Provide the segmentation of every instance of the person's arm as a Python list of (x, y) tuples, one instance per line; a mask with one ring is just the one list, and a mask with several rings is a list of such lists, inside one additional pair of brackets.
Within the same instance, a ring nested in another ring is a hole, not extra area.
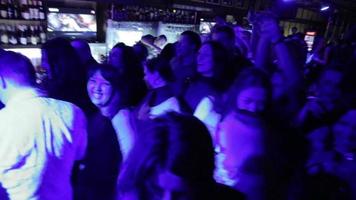
[(265, 69), (268, 57), (269, 43), (274, 51), (277, 59), (277, 65), (280, 71), (282, 72), (286, 79), (286, 84), (287, 88), (292, 88), (299, 87), (303, 78), (302, 72), (299, 68), (298, 63), (295, 58), (290, 51), (290, 50), (284, 41), (284, 38), (280, 30), (277, 20), (270, 18), (272, 19), (266, 19), (262, 22), (261, 29), (261, 35), (260, 40), (259, 47), (256, 58), (256, 65), (261, 68)]
[(79, 161), (83, 159), (84, 159), (86, 153), (87, 143), (87, 120), (84, 114), (81, 110), (78, 110), (77, 109), (75, 117), (76, 115), (75, 123), (76, 121), (75, 130), (75, 135), (77, 143), (76, 160)]
[(118, 140), (123, 156), (123, 157), (124, 162), (127, 158), (133, 147), (136, 138), (134, 126), (132, 122), (132, 116), (131, 112), (127, 109), (122, 109), (124, 110), (121, 110), (116, 114), (112, 120), (112, 123), (114, 128), (117, 135)]

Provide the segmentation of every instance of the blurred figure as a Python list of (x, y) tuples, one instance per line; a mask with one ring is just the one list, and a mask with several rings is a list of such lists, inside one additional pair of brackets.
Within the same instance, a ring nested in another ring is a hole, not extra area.
[(216, 157), (217, 163), (217, 168), (215, 176), (218, 182), (231, 186), (245, 194), (248, 200), (256, 200), (267, 199), (266, 191), (267, 185), (267, 176), (266, 172), (267, 166), (265, 136), (266, 138), (266, 130), (261, 120), (254, 114), (244, 111), (239, 111), (235, 110), (226, 116), (220, 124), (216, 136), (216, 142), (219, 150)]
[(228, 79), (230, 64), (226, 58), (227, 50), (220, 44), (214, 41), (204, 42), (199, 51), (197, 61), (197, 68), (198, 74), (192, 81), (184, 95), (184, 98), (193, 114), (201, 120), (203, 121), (208, 128), (211, 134), (214, 135), (216, 131), (216, 125), (220, 119), (223, 96), (232, 83), (232, 80)]
[(46, 199), (51, 200), (68, 199), (72, 199), (72, 190), (70, 182), (70, 178), (74, 162), (83, 158), (86, 146), (86, 120), (82, 111), (76, 106), (68, 102), (62, 101), (47, 97), (47, 95), (36, 88), (36, 82), (34, 68), (29, 59), (19, 54), (12, 52), (8, 52), (0, 57), (0, 76), (1, 80), (0, 89), (0, 100), (7, 106), (0, 111), (0, 127), (1, 131), (0, 138), (0, 183), (5, 189), (10, 199)]
[(209, 200), (218, 199), (243, 199), (241, 194), (225, 186), (220, 185), (215, 182), (213, 178), (214, 164), (214, 151), (211, 139), (207, 130), (199, 120), (191, 116), (183, 115), (175, 113), (169, 113), (154, 120), (152, 124), (145, 132), (140, 139), (140, 143), (136, 143), (133, 152), (128, 161), (119, 178), (118, 199), (122, 200), (155, 199), (180, 199), (184, 200), (203, 199)]
[(148, 56), (148, 50), (147, 48), (143, 43), (140, 42), (136, 43), (133, 47), (133, 49), (136, 55), (140, 62), (140, 63), (144, 63), (146, 60)]
[[(315, 130), (308, 134), (308, 138), (311, 145), (309, 157), (306, 167), (308, 175), (312, 177), (319, 176), (325, 177), (328, 176), (333, 176), (337, 178), (334, 181), (333, 187), (326, 191), (319, 191), (318, 195), (322, 195), (329, 194), (329, 199), (356, 199), (356, 170), (355, 166), (356, 150), (356, 125), (355, 120), (356, 114), (356, 110), (351, 109), (347, 111), (333, 123)], [(306, 194), (315, 196), (315, 192), (308, 191), (311, 192)], [(319, 181), (317, 184), (321, 185), (324, 183)]]
[(174, 57), (176, 52), (175, 53), (176, 48), (175, 47), (176, 43), (170, 43), (166, 44), (164, 48), (163, 48), (161, 52), (158, 56), (163, 58), (169, 61)]
[(199, 35), (192, 31), (184, 31), (180, 36), (178, 41), (175, 46), (176, 47), (175, 51), (176, 55), (171, 61), (171, 66), (176, 79), (175, 82), (175, 90), (177, 95), (182, 95), (189, 84), (191, 79), (196, 75), (196, 60), (198, 51), (201, 45), (201, 41)]
[(234, 80), (238, 75), (240, 71), (249, 66), (251, 66), (251, 64), (246, 58), (237, 46), (235, 46), (235, 34), (233, 29), (229, 26), (216, 26), (218, 27), (214, 28), (211, 34), (212, 38), (212, 40), (217, 42), (224, 46), (228, 53), (225, 58), (230, 61), (233, 64), (229, 73), (228, 74), (230, 80)]
[(251, 33), (246, 30), (245, 30), (240, 26), (236, 25), (232, 28), (234, 29), (235, 37), (235, 45), (239, 50), (244, 57), (248, 58), (252, 58), (251, 45)]
[(168, 61), (161, 58), (155, 58), (147, 61), (144, 67), (145, 76), (144, 79), (149, 89), (149, 92), (141, 104), (138, 108), (138, 120), (145, 120), (150, 118), (154, 118), (169, 111), (173, 111), (180, 112), (181, 108), (180, 104), (177, 98), (174, 94), (171, 83), (173, 82), (174, 78), (173, 74)]
[(118, 43), (110, 51), (108, 63), (116, 68), (122, 76), (123, 75), (126, 79), (126, 85), (131, 88), (129, 91), (129, 106), (137, 106), (141, 102), (147, 91), (147, 88), (143, 79), (144, 75), (143, 67), (141, 61), (137, 55), (132, 47), (127, 46), (123, 43)]
[(79, 57), (72, 46), (68, 40), (61, 38), (54, 38), (56, 39), (49, 40), (44, 44), (42, 46), (42, 59), (41, 66), (45, 69), (47, 76), (43, 82), (42, 86), (48, 93), (49, 97), (58, 99), (68, 101), (75, 104), (83, 109), (87, 113), (93, 111), (93, 107), (86, 92), (86, 70), (80, 61)]

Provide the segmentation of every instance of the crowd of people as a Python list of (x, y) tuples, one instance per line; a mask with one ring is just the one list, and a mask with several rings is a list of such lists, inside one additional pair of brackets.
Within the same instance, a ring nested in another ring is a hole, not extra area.
[[(91, 55), (88, 43), (79, 39), (71, 41), (61, 38), (52, 39), (42, 45), (42, 66), (47, 74), (40, 83), (36, 81), (34, 68), (28, 58), (12, 51), (0, 50), (0, 100), (5, 106), (0, 113), (0, 199), (89, 200), (156, 200), (160, 199), (199, 200), (220, 199), (275, 200), (356, 199), (356, 92), (355, 88), (356, 66), (356, 28), (351, 28), (340, 41), (328, 44), (320, 36), (310, 57), (302, 33), (296, 33), (288, 37), (283, 36), (277, 21), (274, 17), (265, 17), (254, 23), (252, 33), (237, 25), (216, 24), (209, 35), (203, 37), (192, 31), (184, 31), (174, 44), (152, 44), (147, 36), (132, 47), (119, 43), (112, 48), (105, 63), (98, 63)], [(167, 41), (163, 35), (158, 40)], [(153, 50), (155, 56), (148, 59)]]

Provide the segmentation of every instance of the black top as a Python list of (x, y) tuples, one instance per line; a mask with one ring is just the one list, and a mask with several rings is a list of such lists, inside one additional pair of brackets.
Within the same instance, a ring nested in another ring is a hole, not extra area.
[(82, 162), (82, 166), (80, 171), (78, 175), (78, 180), (79, 184), (89, 185), (93, 186), (97, 185), (101, 186), (106, 185), (109, 187), (115, 188), (120, 166), (122, 161), (122, 157), (116, 133), (112, 125), (111, 120), (101, 115), (100, 112), (98, 112), (88, 117), (88, 142), (86, 154), (85, 158)]

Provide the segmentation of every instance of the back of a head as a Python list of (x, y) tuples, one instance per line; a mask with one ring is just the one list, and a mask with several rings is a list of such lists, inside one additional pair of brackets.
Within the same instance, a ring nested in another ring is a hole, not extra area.
[(166, 47), (164, 47), (159, 55), (159, 57), (161, 57), (167, 60), (171, 60), (174, 57), (175, 53), (175, 44), (171, 43), (169, 43), (164, 46)]
[(133, 47), (133, 49), (136, 55), (141, 62), (146, 60), (148, 56), (148, 50), (146, 46), (140, 42), (136, 43)]
[(207, 182), (212, 179), (214, 167), (214, 152), (211, 137), (205, 125), (196, 118), (192, 116), (175, 113), (169, 113), (156, 119), (154, 123), (156, 123), (152, 129), (154, 137), (167, 145), (161, 152), (165, 154), (162, 158), (161, 163), (166, 170), (170, 171), (179, 176), (187, 180), (194, 182), (200, 182), (202, 183)]
[(213, 36), (215, 34), (225, 34), (227, 35), (229, 39), (234, 40), (235, 36), (235, 34), (233, 28), (229, 27), (231, 26), (224, 25), (222, 26), (218, 26), (214, 27), (214, 29), (212, 31)]
[(26, 57), (18, 53), (17, 53), (10, 51), (4, 51), (0, 56), (0, 75), (15, 82), (16, 84), (26, 86), (34, 86), (36, 83), (36, 79), (35, 70), (30, 60)]
[[(213, 172), (215, 167), (214, 162), (214, 151), (212, 141), (209, 132), (202, 122), (193, 116), (180, 114), (171, 112), (155, 119), (142, 137), (139, 144), (136, 144), (128, 161), (126, 170), (123, 175), (121, 183), (125, 189), (131, 190), (130, 187), (140, 190), (146, 190), (147, 185), (142, 182), (151, 183), (149, 179), (162, 172), (167, 171), (193, 184), (192, 187), (199, 185), (210, 184), (213, 180)], [(144, 188), (134, 188), (140, 186)]]
[(82, 39), (76, 39), (70, 42), (72, 46), (76, 51), (82, 60), (83, 63), (92, 57), (90, 47), (87, 41), (86, 41)]
[(185, 31), (181, 33), (181, 36), (183, 36), (187, 37), (192, 44), (196, 47), (196, 51), (197, 50), (200, 48), (201, 44), (201, 39), (198, 33), (194, 32), (195, 31), (191, 31), (187, 30), (189, 31)]
[(70, 83), (75, 81), (81, 78), (85, 79), (85, 71), (84, 67), (80, 65), (80, 60), (75, 50), (71, 45), (69, 41), (63, 38), (55, 38), (49, 41), (42, 45), (42, 49), (46, 55), (50, 69), (51, 76), (55, 81), (62, 82), (66, 82)]
[(146, 67), (148, 71), (153, 72), (158, 72), (158, 73), (165, 81), (170, 82), (174, 81), (174, 77), (170, 64), (169, 60), (166, 59), (162, 57), (157, 57), (151, 59), (146, 62)]

